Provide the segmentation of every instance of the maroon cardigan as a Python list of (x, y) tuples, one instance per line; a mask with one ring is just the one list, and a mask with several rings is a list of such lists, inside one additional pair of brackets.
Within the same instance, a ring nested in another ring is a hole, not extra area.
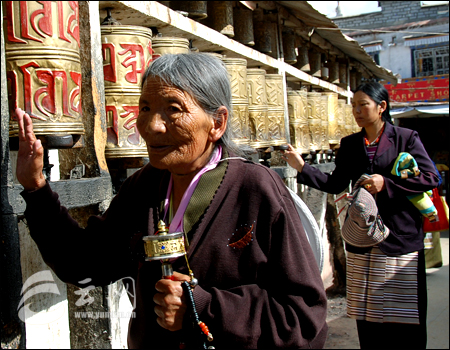
[[(352, 180), (353, 185), (362, 174), (379, 174), (384, 177), (386, 189), (378, 193), (376, 197), (379, 212), (385, 225), (390, 229), (390, 234), (384, 242), (380, 243), (379, 248), (388, 255), (398, 255), (420, 250), (424, 248), (423, 240), (424, 236), (422, 228), (422, 216), (417, 208), (407, 199), (408, 195), (419, 194), (432, 189), (438, 185), (439, 179), (433, 163), (430, 159), (416, 131), (394, 126), (390, 123), (386, 123), (385, 129), (380, 139), (377, 151), (371, 164), (369, 160), (364, 141), (365, 130), (342, 138), (336, 158), (336, 167), (332, 174), (325, 174), (307, 164), (297, 178), (298, 182), (329, 193), (337, 194), (345, 190)], [(396, 159), (401, 152), (408, 152), (414, 157), (421, 172), (419, 176), (407, 179), (391, 174)], [(368, 249), (360, 249), (347, 244), (347, 250), (357, 253), (363, 253)]]
[[(302, 225), (290, 195), (280, 177), (273, 171), (260, 165), (241, 160), (228, 160), (220, 163), (217, 168), (203, 175), (192, 197), (185, 216), (184, 226), (190, 240), (188, 256), (191, 267), (200, 283), (193, 292), (200, 319), (205, 322), (214, 336), (214, 344), (218, 349), (295, 348), (320, 348), (324, 345), (327, 331), (326, 318), (326, 297), (318, 268)], [(161, 215), (161, 204), (165, 195), (170, 173), (156, 169), (148, 165), (127, 179), (103, 216), (90, 218), (86, 228), (82, 229), (68, 214), (48, 185), (38, 191), (22, 194), (27, 202), (26, 216), (32, 236), (38, 245), (44, 259), (64, 282), (76, 284), (86, 278), (92, 278), (92, 284), (105, 285), (124, 277), (131, 277), (137, 281), (135, 318), (131, 319), (128, 336), (129, 348), (177, 348), (185, 333), (166, 331), (156, 323), (153, 298), (156, 283), (161, 277), (160, 261), (142, 262), (142, 235), (153, 235)], [(174, 264), (174, 270), (187, 274), (184, 258), (179, 258)]]

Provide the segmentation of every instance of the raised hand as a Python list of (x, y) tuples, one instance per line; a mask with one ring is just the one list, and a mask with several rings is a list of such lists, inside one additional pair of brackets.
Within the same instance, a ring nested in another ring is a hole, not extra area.
[(300, 154), (291, 146), (293, 145), (288, 144), (288, 148), (286, 151), (282, 151), (283, 153), (282, 157), (288, 164), (299, 172), (302, 172), (305, 163), (304, 161)]
[(17, 179), (23, 186), (25, 190), (36, 190), (43, 187), (46, 183), (45, 177), (42, 172), (43, 168), (43, 158), (44, 150), (40, 141), (34, 134), (32, 121), (29, 115), (18, 107), (15, 111), (19, 127), (19, 147), (16, 172)]

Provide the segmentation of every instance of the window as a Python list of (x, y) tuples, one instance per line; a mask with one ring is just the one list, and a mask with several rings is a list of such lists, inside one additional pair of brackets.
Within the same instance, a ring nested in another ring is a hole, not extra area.
[(449, 45), (437, 47), (422, 49), (418, 49), (414, 50), (414, 57), (415, 77), (449, 74)]

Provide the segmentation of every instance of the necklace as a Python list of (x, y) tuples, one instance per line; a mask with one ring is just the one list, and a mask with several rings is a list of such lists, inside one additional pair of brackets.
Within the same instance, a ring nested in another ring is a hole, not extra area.
[(377, 145), (384, 131), (385, 125), (384, 123), (383, 126), (380, 132), (379, 133), (378, 137), (373, 142), (369, 142), (369, 139), (368, 141), (367, 136), (364, 136), (365, 145), (368, 146), (373, 146)]

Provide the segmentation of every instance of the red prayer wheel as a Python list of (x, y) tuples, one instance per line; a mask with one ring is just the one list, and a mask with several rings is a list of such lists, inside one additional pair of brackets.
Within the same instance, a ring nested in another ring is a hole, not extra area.
[[(78, 1), (6, 1), (4, 5), (5, 30), (6, 34), (5, 43), (6, 71), (11, 116), (15, 116), (14, 109), (19, 107), (26, 111), (32, 119), (35, 134), (56, 136), (81, 135), (85, 133), (82, 117), (81, 104), (81, 80), (79, 20)], [(13, 118), (10, 123), (9, 133), (12, 138), (18, 136), (18, 124)], [(71, 142), (65, 145), (55, 146), (55, 148), (73, 147), (72, 137)]]

